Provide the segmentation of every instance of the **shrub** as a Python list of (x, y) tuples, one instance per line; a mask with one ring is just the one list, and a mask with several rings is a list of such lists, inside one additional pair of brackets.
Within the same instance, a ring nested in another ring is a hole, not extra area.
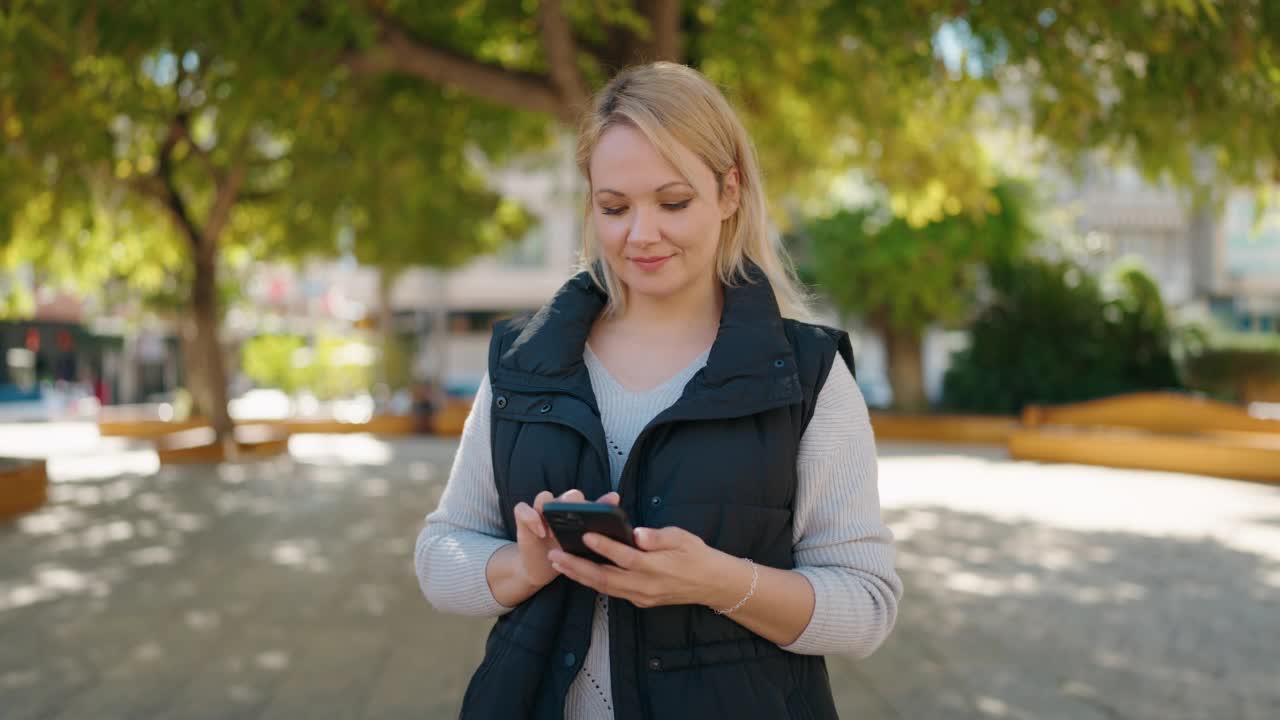
[(349, 396), (370, 390), (372, 383), (372, 362), (366, 345), (340, 337), (319, 337), (310, 342), (299, 335), (263, 335), (248, 340), (242, 348), (242, 366), (247, 376), (260, 386), (278, 388), (291, 395), (304, 390), (312, 392), (319, 399), (326, 400)]
[(1073, 262), (1030, 259), (991, 268), (989, 275), (994, 297), (972, 324), (970, 346), (956, 354), (944, 380), (943, 407), (950, 410), (986, 413), (1018, 413), (1027, 404), (1062, 404), (1140, 390), (1181, 388), (1170, 350), (1171, 334), (1157, 285), (1137, 267), (1125, 267), (1116, 275), (1117, 297), (1108, 299), (1095, 279)]

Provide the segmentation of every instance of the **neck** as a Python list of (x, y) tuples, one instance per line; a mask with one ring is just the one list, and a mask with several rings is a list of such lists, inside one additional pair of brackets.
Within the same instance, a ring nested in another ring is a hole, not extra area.
[(656, 340), (668, 339), (674, 336), (695, 336), (699, 339), (714, 340), (718, 328), (723, 307), (723, 290), (717, 277), (710, 275), (705, 282), (696, 283), (673, 295), (660, 298), (655, 298), (628, 292), (625, 312), (614, 321), (619, 325), (628, 327), (639, 335), (652, 337)]

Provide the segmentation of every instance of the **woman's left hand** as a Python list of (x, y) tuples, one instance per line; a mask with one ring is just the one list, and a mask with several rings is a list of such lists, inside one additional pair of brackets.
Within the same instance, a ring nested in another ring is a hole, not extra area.
[(586, 533), (584, 543), (595, 552), (612, 560), (616, 565), (601, 564), (558, 550), (549, 551), (548, 558), (558, 572), (577, 582), (609, 596), (624, 599), (641, 608), (680, 604), (706, 604), (713, 593), (714, 585), (717, 581), (716, 560), (726, 556), (705, 544), (701, 538), (679, 527), (637, 528), (634, 535), (637, 547), (633, 548), (597, 533)]

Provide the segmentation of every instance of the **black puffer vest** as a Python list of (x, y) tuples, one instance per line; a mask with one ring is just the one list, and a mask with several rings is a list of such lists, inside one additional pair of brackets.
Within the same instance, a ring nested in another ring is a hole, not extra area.
[[(721, 325), (705, 366), (690, 380), (679, 400), (645, 427), (633, 446), (618, 487), (624, 509), (637, 527), (680, 526), (726, 553), (777, 568), (793, 568), (792, 515), (797, 486), (796, 459), (801, 435), (813, 412), (816, 397), (837, 356), (854, 367), (846, 333), (782, 318), (770, 286), (756, 267), (741, 285), (726, 288)], [(576, 487), (591, 499), (612, 489), (606, 443), (598, 408), (582, 356), (589, 331), (608, 298), (585, 272), (570, 280), (547, 306), (529, 318), (501, 323), (494, 331), (490, 352), (493, 469), (507, 536), (514, 539), (513, 507), (547, 489), (557, 495)], [(837, 717), (823, 658), (792, 654), (704, 606), (685, 605), (643, 609), (617, 598), (610, 602), (609, 630), (614, 708), (616, 720), (742, 718), (817, 720)], [(595, 592), (560, 577), (497, 621), (487, 641), (485, 657), (466, 690), (461, 717), (488, 720), (562, 720), (566, 693), (588, 654)]]

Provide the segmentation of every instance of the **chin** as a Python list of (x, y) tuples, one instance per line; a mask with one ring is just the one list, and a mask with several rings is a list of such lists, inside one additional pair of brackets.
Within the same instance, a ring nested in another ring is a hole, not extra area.
[(622, 277), (630, 293), (642, 295), (654, 299), (659, 299), (675, 295), (687, 285), (686, 279), (677, 273), (666, 272), (655, 274), (632, 272)]

